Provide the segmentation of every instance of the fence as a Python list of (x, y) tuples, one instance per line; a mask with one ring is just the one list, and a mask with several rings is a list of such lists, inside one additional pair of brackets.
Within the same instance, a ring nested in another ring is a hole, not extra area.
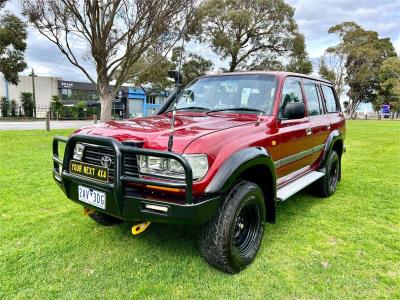
[[(400, 112), (391, 112), (388, 114), (383, 114), (380, 112), (375, 112), (363, 113), (357, 112), (353, 117), (353, 119), (373, 120), (387, 119), (398, 120), (400, 119)], [(352, 118), (348, 115), (346, 115), (347, 120)]]
[[(42, 105), (38, 105), (36, 108), (36, 119), (45, 119), (48, 112), (50, 112), (50, 118), (53, 120), (88, 120), (94, 119), (95, 115), (99, 120), (100, 116), (100, 107), (90, 107), (68, 106), (63, 106), (62, 109), (56, 110), (50, 106)], [(35, 111), (32, 107), (29, 111), (25, 112), (21, 104), (15, 108), (14, 112), (9, 111), (7, 116), (3, 116), (0, 110), (0, 117), (3, 119), (34, 119)], [(129, 116), (121, 111), (122, 110), (114, 109), (112, 111), (112, 115), (114, 119), (120, 119), (129, 118)], [(153, 115), (157, 110), (159, 106), (158, 104), (147, 104), (146, 111), (148, 116)]]
[[(45, 119), (48, 112), (50, 112), (50, 118), (53, 120), (80, 120), (93, 119), (96, 114), (99, 119), (100, 113), (100, 108), (94, 107), (84, 107), (70, 106), (66, 106), (59, 110), (54, 110), (51, 106), (41, 105), (36, 106), (36, 119)], [(29, 111), (25, 112), (23, 106), (20, 105), (16, 107), (15, 111), (9, 111), (7, 116), (3, 116), (0, 111), (0, 115), (2, 118), (19, 119), (35, 119), (35, 109), (30, 107)]]

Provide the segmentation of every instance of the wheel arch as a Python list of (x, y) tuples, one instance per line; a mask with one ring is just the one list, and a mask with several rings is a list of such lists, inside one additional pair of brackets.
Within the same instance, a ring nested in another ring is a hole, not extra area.
[(340, 131), (337, 129), (333, 131), (328, 135), (327, 142), (326, 142), (324, 151), (323, 156), (321, 160), (321, 166), (324, 166), (327, 159), (328, 158), (331, 151), (334, 150), (338, 153), (339, 158), (340, 158), (344, 151), (344, 138)]
[(276, 215), (275, 203), (276, 195), (276, 175), (273, 161), (267, 150), (261, 147), (249, 147), (235, 153), (225, 161), (219, 170), (205, 190), (206, 193), (221, 193), (226, 194), (238, 180), (247, 180), (255, 183), (261, 188), (265, 196), (266, 214), (266, 222), (275, 223)]
[(345, 152), (344, 137), (338, 129), (332, 131), (328, 137), (322, 159), (321, 160), (320, 166), (324, 168), (327, 161), (332, 151), (336, 151), (339, 157), (340, 168), (339, 173), (339, 180), (341, 180), (341, 162), (342, 154)]

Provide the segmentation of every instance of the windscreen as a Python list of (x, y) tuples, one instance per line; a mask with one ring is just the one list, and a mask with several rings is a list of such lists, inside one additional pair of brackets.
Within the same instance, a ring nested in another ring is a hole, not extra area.
[[(201, 78), (191, 83), (181, 92), (176, 101), (176, 110), (202, 110), (207, 111), (218, 110), (222, 111), (237, 110), (248, 111), (248, 113), (255, 113), (263, 111), (265, 115), (271, 113), (276, 86), (275, 76), (271, 75), (247, 74), (243, 75), (230, 75), (214, 76)], [(173, 102), (168, 110), (172, 110)]]

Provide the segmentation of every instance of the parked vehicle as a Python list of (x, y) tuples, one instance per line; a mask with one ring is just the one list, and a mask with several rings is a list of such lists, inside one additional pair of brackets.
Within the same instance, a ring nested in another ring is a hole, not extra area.
[[(103, 225), (109, 225), (124, 221), (146, 222), (133, 227), (133, 233), (142, 231), (152, 222), (191, 224), (201, 224), (199, 241), (201, 252), (207, 262), (224, 272), (233, 273), (239, 272), (253, 261), (260, 246), (264, 231), (263, 222), (275, 223), (276, 201), (283, 201), (307, 186), (312, 185), (312, 191), (323, 197), (328, 197), (334, 193), (341, 176), (341, 159), (345, 149), (345, 120), (332, 84), (327, 81), (300, 74), (277, 72), (243, 72), (201, 77), (190, 84), (175, 97), (170, 96), (155, 116), (121, 121), (112, 121), (82, 128), (68, 138), (55, 137), (53, 144), (54, 178), (69, 199), (83, 206), (92, 219)], [(59, 142), (66, 143), (63, 158), (59, 157)]]
[(383, 118), (389, 118), (390, 116), (390, 105), (388, 104), (383, 104), (382, 107), (382, 114)]

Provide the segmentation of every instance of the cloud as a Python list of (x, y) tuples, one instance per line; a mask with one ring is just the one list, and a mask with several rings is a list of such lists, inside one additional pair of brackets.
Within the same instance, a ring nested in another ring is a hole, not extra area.
[(397, 45), (396, 48), (399, 53), (400, 49), (398, 41), (400, 37), (400, 2), (397, 0), (382, 0), (378, 2), (374, 0), (354, 1), (356, 0), (329, 0), (325, 1), (313, 0), (287, 0), (287, 2), (295, 8), (295, 18), (299, 26), (300, 31), (305, 34), (307, 49), (311, 57), (317, 57), (321, 55), (328, 46), (333, 45), (337, 42), (337, 38), (326, 33), (330, 27), (345, 21), (353, 21), (368, 30), (373, 30), (378, 32), (381, 37), (390, 37), (392, 41)]
[[(295, 8), (295, 18), (299, 26), (300, 31), (305, 35), (308, 52), (314, 64), (326, 48), (337, 43), (337, 36), (327, 34), (328, 28), (344, 21), (354, 21), (366, 29), (377, 31), (381, 37), (390, 37), (395, 47), (400, 55), (400, 2), (396, 0), (366, 0), (362, 1), (350, 0), (285, 0)], [(70, 63), (65, 56), (61, 54), (58, 48), (37, 32), (31, 25), (29, 29), (28, 44), (26, 55), (29, 69), (23, 73), (28, 73), (32, 67), (38, 75), (62, 77), (67, 80), (88, 81), (84, 74)], [(229, 64), (227, 60), (222, 60), (207, 46), (192, 41), (185, 45), (189, 50), (213, 61), (216, 67), (225, 67)], [(20, 16), (21, 8), (18, 0), (10, 0), (5, 8)], [(83, 53), (87, 52), (87, 47), (78, 42), (73, 46), (77, 53)], [(95, 74), (93, 65), (85, 62), (85, 67), (91, 74)]]
[[(71, 64), (68, 60), (65, 55), (62, 54), (55, 44), (51, 42), (37, 31), (32, 25), (28, 25), (28, 29), (27, 48), (25, 53), (25, 57), (28, 67), (22, 74), (26, 75), (31, 72), (32, 67), (34, 69), (36, 74), (40, 76), (48, 76), (61, 77), (66, 80), (77, 81), (89, 81), (82, 71)], [(90, 63), (85, 61), (81, 58), (87, 51), (87, 46), (75, 39), (71, 41), (71, 46), (78, 58), (89, 73), (95, 77), (95, 67)], [(22, 18), (21, 11), (22, 11), (20, 3), (16, 0), (12, 0), (7, 3), (5, 9), (17, 15)]]
[[(88, 79), (81, 70), (72, 65), (68, 60), (66, 56), (62, 54), (56, 45), (40, 34), (35, 29), (30, 28), (27, 42), (26, 59), (29, 69), (24, 71), (23, 73), (29, 73), (31, 68), (35, 68), (35, 73), (41, 76), (49, 76), (62, 77), (66, 80), (84, 81), (88, 81)], [(82, 53), (85, 53), (86, 47), (72, 40), (71, 45), (72, 49), (76, 53), (78, 58), (82, 57)], [(89, 73), (95, 77), (95, 70), (93, 65), (80, 59), (82, 64)]]

